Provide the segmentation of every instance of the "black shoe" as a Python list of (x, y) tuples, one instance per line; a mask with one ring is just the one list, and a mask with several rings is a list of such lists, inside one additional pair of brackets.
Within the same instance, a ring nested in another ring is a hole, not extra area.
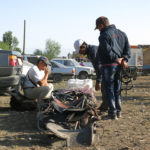
[(121, 115), (121, 112), (117, 112), (117, 117), (119, 118), (123, 117)]
[(108, 111), (108, 108), (99, 107), (99, 109), (98, 107), (99, 112), (104, 113)]
[(106, 116), (102, 116), (102, 120), (110, 120), (108, 119), (114, 120), (118, 120), (117, 116), (115, 115), (110, 114)]
[(108, 106), (105, 106), (105, 104), (103, 102), (98, 109), (100, 112), (107, 112), (108, 110)]
[(113, 120), (118, 120), (117, 115), (115, 114), (109, 114), (108, 117)]

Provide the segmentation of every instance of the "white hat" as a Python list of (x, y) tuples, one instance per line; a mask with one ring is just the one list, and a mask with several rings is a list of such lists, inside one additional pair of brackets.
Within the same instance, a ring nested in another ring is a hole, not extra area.
[(74, 42), (75, 54), (78, 54), (80, 49), (80, 48), (84, 42), (83, 40), (79, 39)]

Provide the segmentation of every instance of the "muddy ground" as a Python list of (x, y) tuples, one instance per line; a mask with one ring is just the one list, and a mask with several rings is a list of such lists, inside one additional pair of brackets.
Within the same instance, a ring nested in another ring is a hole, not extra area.
[[(70, 148), (65, 147), (65, 142), (53, 136), (49, 133), (43, 133), (38, 131), (36, 127), (36, 122), (35, 115), (36, 115), (34, 111), (28, 111), (22, 112), (12, 111), (9, 106), (10, 96), (0, 97), (0, 150), (13, 150), (11, 149), (20, 150), (46, 150), (50, 149), (55, 150), (74, 150), (76, 149), (81, 150), (85, 149), (90, 150), (150, 150), (150, 76), (142, 76), (132, 83), (134, 83), (134, 88), (127, 92), (127, 97), (125, 93), (126, 92), (122, 92), (123, 100), (123, 106), (122, 117), (118, 120), (101, 120), (97, 122), (98, 126), (97, 131), (100, 135), (99, 143), (97, 145), (88, 147), (68, 147)], [(59, 84), (55, 84), (55, 89), (65, 87), (67, 83), (63, 82)], [(98, 91), (96, 94), (100, 104), (101, 102), (101, 95)]]

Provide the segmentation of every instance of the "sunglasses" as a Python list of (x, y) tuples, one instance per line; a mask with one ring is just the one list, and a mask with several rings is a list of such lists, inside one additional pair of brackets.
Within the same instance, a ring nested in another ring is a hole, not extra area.
[(81, 44), (80, 49), (83, 49), (85, 47), (82, 45)]

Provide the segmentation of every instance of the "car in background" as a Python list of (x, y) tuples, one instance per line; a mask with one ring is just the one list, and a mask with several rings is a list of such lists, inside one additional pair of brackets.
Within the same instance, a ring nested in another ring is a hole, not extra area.
[(142, 75), (149, 75), (150, 73), (150, 65), (143, 65), (142, 71)]
[(0, 95), (7, 95), (11, 93), (9, 92), (14, 92), (12, 91), (16, 90), (20, 80), (22, 72), (22, 58), (23, 60), (21, 53), (20, 53), (16, 51), (4, 50), (0, 50)]
[(75, 68), (71, 67), (64, 66), (63, 64), (58, 63), (55, 61), (50, 60), (52, 61), (50, 61), (51, 65), (51, 72), (49, 76), (49, 79), (52, 79), (54, 83), (55, 82), (60, 82), (65, 79), (73, 78), (75, 73)]
[(138, 76), (142, 75), (143, 61), (143, 50), (140, 46), (132, 45), (131, 46), (131, 56), (128, 61), (128, 69), (125, 69), (129, 72), (127, 72), (132, 79), (133, 77), (133, 80), (136, 80)]
[(59, 58), (56, 58), (52, 59), (52, 60), (64, 65), (70, 67), (75, 68), (75, 76), (80, 79), (86, 79), (96, 74), (95, 73), (95, 72), (93, 67), (82, 66), (74, 59)]
[(37, 65), (38, 58), (41, 57), (37, 55), (27, 54), (23, 56), (23, 59), (28, 62), (33, 63), (31, 64)]
[[(88, 58), (75, 58), (75, 59), (81, 66), (93, 67), (92, 63), (91, 62)], [(82, 64), (83, 64), (84, 65), (82, 65)]]

